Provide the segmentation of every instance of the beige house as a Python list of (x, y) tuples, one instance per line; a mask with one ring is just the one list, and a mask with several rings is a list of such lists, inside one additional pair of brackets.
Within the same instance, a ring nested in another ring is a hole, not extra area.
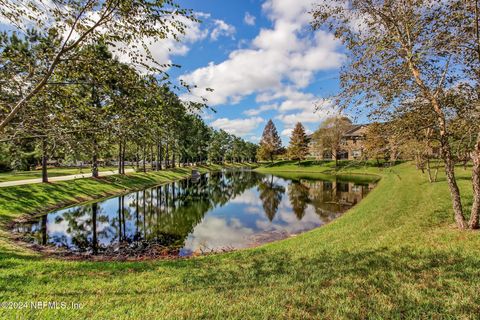
[[(341, 151), (337, 155), (337, 160), (358, 160), (364, 158), (364, 142), (366, 138), (366, 131), (369, 124), (364, 124), (360, 125), (352, 125), (352, 127), (343, 134), (341, 145)], [(309, 145), (310, 151), (310, 156), (316, 159), (321, 160), (329, 160), (333, 159), (331, 150), (325, 150), (322, 152), (315, 147), (312, 140)]]

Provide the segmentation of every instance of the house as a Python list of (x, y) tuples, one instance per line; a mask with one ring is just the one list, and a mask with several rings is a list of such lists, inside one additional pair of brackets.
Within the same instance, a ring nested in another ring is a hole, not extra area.
[[(369, 124), (360, 124), (358, 125), (353, 125), (343, 134), (341, 144), (341, 150), (337, 154), (337, 160), (358, 160), (364, 158), (364, 142), (366, 138), (366, 132)], [(310, 152), (310, 156), (320, 160), (329, 160), (333, 159), (332, 154), (332, 150), (319, 150), (315, 147), (313, 139), (312, 140), (310, 135), (310, 141), (309, 146)]]

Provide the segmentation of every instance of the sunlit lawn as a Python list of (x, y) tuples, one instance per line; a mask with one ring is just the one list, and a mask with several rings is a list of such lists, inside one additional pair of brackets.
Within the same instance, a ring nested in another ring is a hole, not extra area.
[[(137, 174), (126, 177), (111, 177), (99, 180), (89, 179), (53, 184), (5, 188), (0, 199), (0, 216), (3, 230), (0, 242), (0, 292), (2, 301), (60, 301), (82, 303), (80, 310), (59, 309), (17, 310), (0, 309), (0, 319), (21, 316), (27, 318), (76, 319), (83, 318), (114, 319), (141, 318), (148, 319), (211, 318), (266, 319), (295, 318), (326, 319), (477, 319), (480, 312), (480, 238), (479, 232), (459, 231), (454, 226), (450, 201), (444, 177), (440, 176), (440, 182), (433, 184), (409, 163), (390, 168), (363, 167), (347, 169), (344, 173), (376, 174), (382, 177), (377, 186), (359, 205), (328, 225), (295, 237), (256, 248), (225, 254), (175, 261), (112, 262), (64, 261), (40, 256), (11, 242), (4, 228), (7, 222), (25, 212), (36, 211), (62, 201), (66, 203), (78, 198), (89, 198), (95, 194), (115, 192), (127, 188), (177, 178), (189, 174), (187, 169), (151, 174)], [(459, 169), (459, 181), (466, 207), (471, 205), (469, 172)], [(325, 167), (312, 166), (308, 169), (313, 172), (325, 171)], [(288, 163), (287, 172), (294, 166)], [(282, 166), (277, 166), (277, 171), (282, 171)]]
[[(33, 170), (31, 171), (18, 171), (4, 172), (0, 173), (0, 182), (12, 181), (34, 179), (42, 177), (42, 170)], [(71, 175), (82, 174), (86, 174), (91, 173), (91, 167), (86, 167), (82, 168), (48, 168), (48, 177), (54, 177)], [(99, 167), (99, 172), (112, 171), (118, 170), (117, 167)]]

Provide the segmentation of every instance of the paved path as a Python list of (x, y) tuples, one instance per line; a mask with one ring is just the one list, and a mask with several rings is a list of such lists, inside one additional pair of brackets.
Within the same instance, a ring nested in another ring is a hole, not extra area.
[[(41, 178), (37, 178), (35, 179), (20, 180), (14, 181), (0, 182), (0, 188), (5, 187), (23, 185), (43, 183)], [(53, 177), (49, 178), (49, 182), (65, 181), (92, 177), (92, 173), (84, 173), (86, 174), (81, 174), (61, 176)], [(109, 176), (113, 175), (118, 174), (118, 170), (113, 171), (107, 171), (99, 172), (99, 176)], [(125, 169), (125, 173), (130, 173), (136, 171), (133, 169)]]

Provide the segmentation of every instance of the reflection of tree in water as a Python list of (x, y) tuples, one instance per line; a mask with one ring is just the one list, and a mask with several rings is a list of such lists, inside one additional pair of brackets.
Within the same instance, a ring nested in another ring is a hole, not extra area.
[[(55, 234), (48, 241), (60, 246), (68, 248), (75, 248), (80, 251), (86, 251), (91, 250), (95, 253), (98, 249), (98, 239), (102, 237), (108, 236), (108, 233), (114, 231), (108, 228), (104, 228), (101, 232), (98, 232), (97, 227), (99, 223), (109, 223), (108, 215), (102, 214), (102, 207), (97, 203), (87, 205), (73, 208), (63, 213), (62, 215), (55, 218), (54, 223), (59, 224), (66, 222), (67, 226), (64, 234), (59, 235)], [(40, 229), (45, 233), (42, 237), (42, 239), (47, 239), (46, 233), (48, 232), (46, 225)]]
[[(56, 217), (54, 223), (65, 223), (67, 228), (48, 234), (46, 216), (40, 219), (31, 227), (37, 243), (43, 244), (48, 243), (65, 246), (71, 249), (80, 251), (101, 252), (121, 250), (147, 246), (151, 244), (158, 244), (166, 246), (181, 247), (196, 225), (201, 222), (207, 212), (218, 206), (222, 206), (232, 199), (258, 184), (263, 176), (251, 171), (228, 171), (224, 172), (215, 172), (203, 175), (198, 179), (188, 179), (124, 195), (101, 202), (75, 207), (61, 213), (55, 213)], [(263, 182), (262, 190), (267, 214), (273, 220), (285, 189), (270, 182)]]
[(285, 193), (285, 187), (281, 186), (274, 183), (273, 176), (270, 176), (260, 182), (258, 189), (260, 193), (260, 198), (262, 202), (262, 205), (265, 212), (270, 221), (273, 221), (284, 193)]
[(292, 181), (288, 187), (288, 194), (291, 206), (298, 220), (300, 220), (304, 217), (305, 213), (305, 209), (306, 209), (309, 202), (309, 188), (301, 183), (296, 181)]
[(339, 214), (344, 212), (350, 208), (360, 200), (363, 196), (363, 186), (358, 186), (360, 193), (351, 192), (354, 188), (348, 187), (354, 183), (337, 180), (327, 181), (317, 181), (301, 180), (302, 184), (309, 187), (311, 204), (314, 206), (316, 214), (317, 214), (323, 222), (328, 222), (336, 218)]

